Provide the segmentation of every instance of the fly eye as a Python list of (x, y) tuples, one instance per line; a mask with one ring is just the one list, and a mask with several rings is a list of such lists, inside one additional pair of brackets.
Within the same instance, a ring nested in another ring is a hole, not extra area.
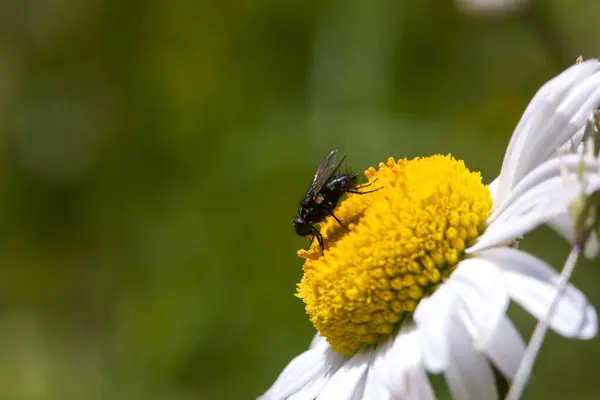
[(311, 225), (307, 223), (306, 222), (305, 220), (300, 217), (296, 217), (294, 221), (294, 229), (296, 234), (300, 236), (306, 236), (310, 235), (313, 231), (313, 229)]

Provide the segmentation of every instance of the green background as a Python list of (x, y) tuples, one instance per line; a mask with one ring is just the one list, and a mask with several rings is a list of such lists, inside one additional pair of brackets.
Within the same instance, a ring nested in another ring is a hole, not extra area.
[[(600, 8), (595, 1), (541, 1), (522, 13), (504, 15), (463, 13), (449, 1), (289, 1), (261, 0), (207, 1), (27, 0), (0, 3), (0, 399), (252, 399), (267, 389), (288, 361), (307, 347), (314, 332), (294, 291), (303, 265), (294, 252), (308, 243), (293, 233), (291, 219), (317, 165), (328, 151), (336, 147), (356, 172), (391, 157), (410, 157), (450, 152), (490, 182), (498, 174), (507, 142), (526, 104), (540, 85), (574, 62), (577, 56), (600, 57)], [(572, 341), (550, 334), (525, 398), (599, 398), (600, 340)], [(569, 248), (551, 232), (543, 229), (521, 245), (559, 267)], [(573, 281), (600, 307), (600, 272), (592, 262), (578, 268)], [(527, 336), (534, 320), (515, 307), (511, 312)]]

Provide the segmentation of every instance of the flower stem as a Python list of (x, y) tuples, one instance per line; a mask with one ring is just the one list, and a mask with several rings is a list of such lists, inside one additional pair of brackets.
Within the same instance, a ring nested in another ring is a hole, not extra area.
[(576, 243), (571, 249), (556, 284), (557, 291), (545, 317), (539, 321), (528, 344), (523, 358), (514, 377), (513, 381), (507, 396), (505, 400), (519, 400), (524, 391), (532, 370), (533, 365), (536, 359), (549, 327), (550, 321), (554, 315), (567, 287), (570, 278), (582, 252), (582, 246)]

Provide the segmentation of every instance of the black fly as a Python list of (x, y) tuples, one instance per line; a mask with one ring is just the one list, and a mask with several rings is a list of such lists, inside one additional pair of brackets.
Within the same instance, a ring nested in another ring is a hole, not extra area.
[(305, 237), (311, 235), (317, 238), (323, 252), (324, 248), (323, 243), (323, 238), (319, 230), (312, 225), (323, 220), (326, 216), (331, 215), (340, 225), (345, 226), (333, 213), (341, 197), (347, 193), (365, 194), (379, 190), (380, 188), (374, 190), (363, 192), (358, 191), (359, 187), (358, 182), (358, 175), (353, 173), (346, 173), (336, 174), (345, 157), (337, 164), (335, 163), (337, 150), (332, 150), (325, 158), (316, 171), (313, 181), (299, 206), (299, 215), (294, 218), (294, 229), (297, 234)]

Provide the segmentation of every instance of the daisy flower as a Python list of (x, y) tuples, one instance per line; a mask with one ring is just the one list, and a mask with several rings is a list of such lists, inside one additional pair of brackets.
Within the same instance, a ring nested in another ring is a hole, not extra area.
[[(304, 301), (306, 311), (318, 332), (309, 349), (291, 361), (262, 399), (429, 399), (435, 397), (426, 373), (443, 373), (455, 398), (491, 399), (497, 396), (492, 366), (509, 380), (514, 374), (524, 352), (524, 341), (505, 313), (511, 299), (537, 318), (543, 318), (556, 292), (556, 272), (543, 261), (513, 246), (528, 232), (546, 223), (570, 240), (575, 236), (567, 211), (571, 200), (582, 193), (579, 179), (563, 179), (584, 172), (588, 192), (600, 188), (600, 170), (596, 162), (582, 163), (580, 154), (556, 155), (557, 148), (577, 137), (591, 111), (600, 104), (600, 62), (591, 60), (574, 65), (544, 85), (531, 101), (511, 138), (498, 179), (486, 187), (479, 173), (471, 172), (462, 161), (442, 155), (407, 160), (391, 158), (364, 173), (369, 182), (384, 189), (364, 195), (350, 194), (335, 211), (336, 217), (348, 226), (348, 231), (331, 217), (320, 225), (325, 251), (317, 243), (297, 254), (306, 260), (296, 295)], [(552, 329), (566, 338), (589, 339), (597, 334), (597, 314), (581, 292), (570, 285), (550, 323)], [(588, 246), (592, 256), (598, 244)]]

